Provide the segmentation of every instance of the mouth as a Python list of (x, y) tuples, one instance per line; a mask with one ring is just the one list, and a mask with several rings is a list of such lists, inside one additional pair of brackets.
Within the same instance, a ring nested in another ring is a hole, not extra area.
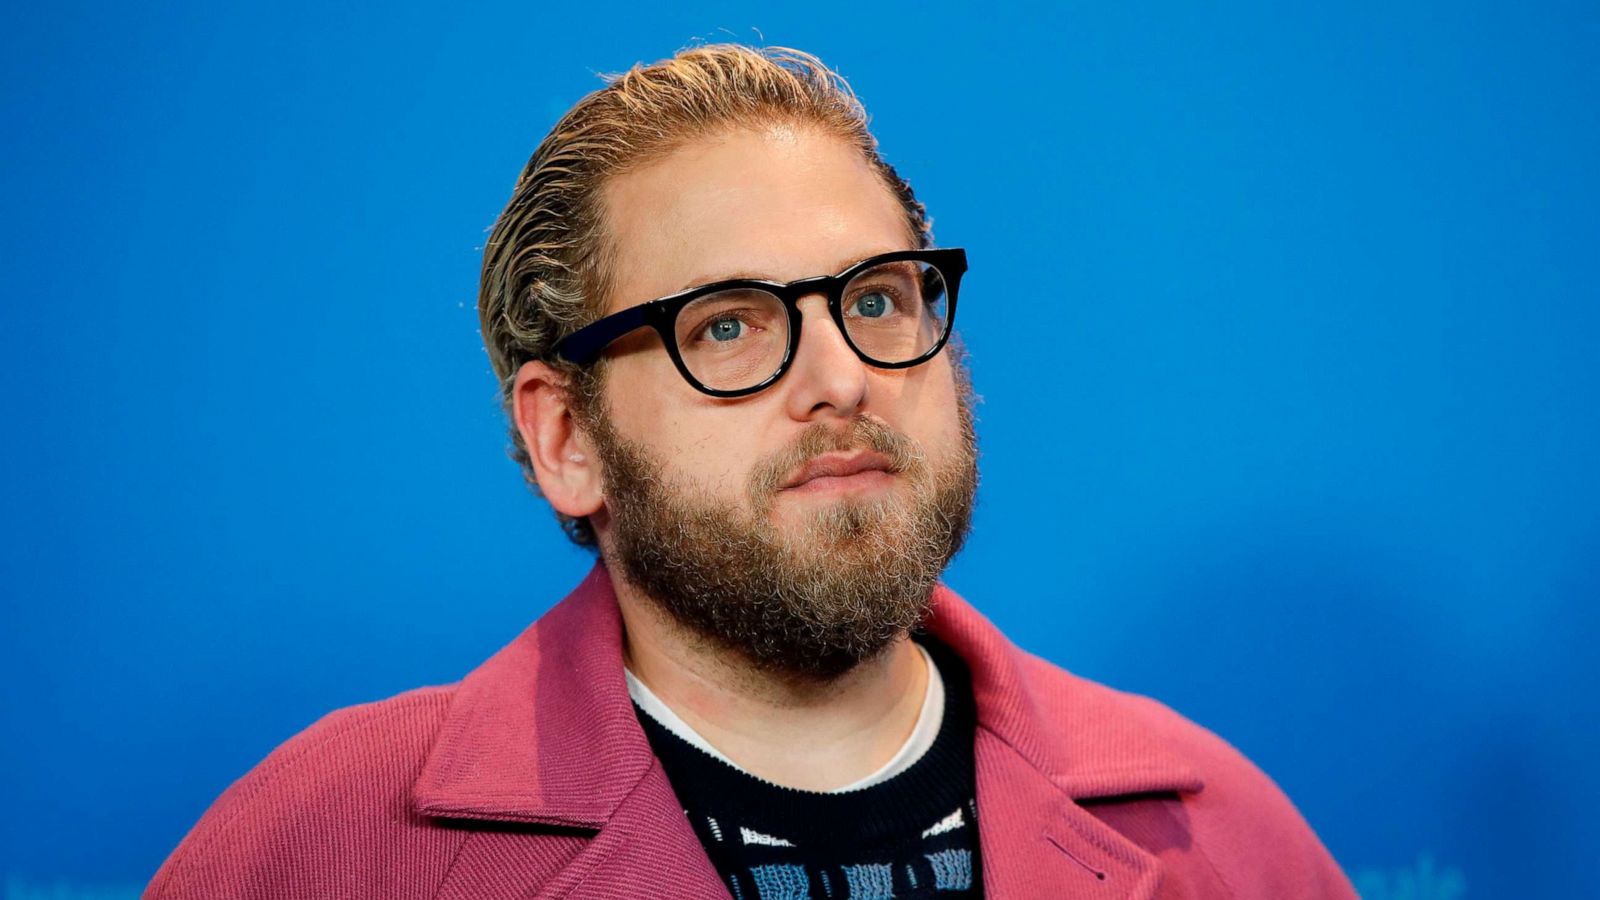
[(784, 482), (780, 491), (802, 493), (846, 491), (886, 486), (894, 479), (889, 458), (880, 453), (869, 451), (856, 451), (848, 453), (826, 453), (809, 461)]

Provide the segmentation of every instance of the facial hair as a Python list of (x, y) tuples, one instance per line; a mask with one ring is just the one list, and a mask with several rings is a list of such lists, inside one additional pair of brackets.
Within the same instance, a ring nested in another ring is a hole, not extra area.
[[(940, 463), (931, 465), (919, 444), (876, 418), (857, 414), (844, 429), (819, 422), (808, 427), (793, 443), (758, 462), (746, 480), (747, 506), (716, 498), (702, 488), (678, 485), (649, 449), (617, 434), (603, 410), (585, 423), (602, 464), (610, 530), (608, 562), (688, 632), (741, 657), (746, 665), (764, 674), (819, 683), (831, 681), (877, 655), (927, 616), (936, 579), (959, 550), (969, 529), (977, 484), (977, 451), (969, 390), (959, 391), (960, 438)], [(888, 457), (896, 489), (869, 499), (846, 497), (814, 504), (787, 530), (775, 526), (770, 517), (785, 476), (823, 452), (869, 449)]]

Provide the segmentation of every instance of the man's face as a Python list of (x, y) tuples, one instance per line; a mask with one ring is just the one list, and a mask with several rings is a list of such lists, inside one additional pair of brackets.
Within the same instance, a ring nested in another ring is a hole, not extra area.
[[(847, 347), (820, 294), (801, 299), (802, 336), (792, 367), (778, 383), (752, 396), (725, 400), (699, 393), (679, 375), (655, 331), (643, 328), (610, 347), (599, 420), (589, 428), (604, 470), (605, 510), (594, 518), (606, 556), (689, 630), (770, 669), (820, 678), (834, 676), (876, 653), (923, 616), (931, 586), (965, 534), (975, 487), (975, 448), (965, 390), (947, 351), (912, 369), (884, 370), (866, 365)], [(859, 152), (841, 139), (808, 130), (774, 126), (694, 141), (663, 160), (613, 179), (604, 196), (610, 243), (617, 250), (608, 313), (703, 283), (744, 276), (783, 281), (836, 272), (869, 255), (913, 247), (902, 208)], [(862, 472), (808, 478), (831, 463)]]

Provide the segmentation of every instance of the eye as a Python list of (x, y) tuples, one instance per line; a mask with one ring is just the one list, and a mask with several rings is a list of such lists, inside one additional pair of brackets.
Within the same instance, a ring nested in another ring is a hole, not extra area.
[(870, 290), (857, 296), (851, 306), (854, 311), (853, 315), (864, 318), (879, 318), (892, 314), (895, 307), (892, 297), (886, 292), (879, 290)]
[(725, 316), (713, 320), (702, 329), (702, 336), (714, 342), (728, 342), (744, 336), (748, 328), (745, 322), (732, 316)]

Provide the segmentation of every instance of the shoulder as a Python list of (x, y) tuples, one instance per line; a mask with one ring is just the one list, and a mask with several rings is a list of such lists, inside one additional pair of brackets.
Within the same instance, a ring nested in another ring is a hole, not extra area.
[(1224, 738), (1152, 697), (1118, 689), (1078, 676), (1032, 654), (1023, 653), (1023, 667), (1050, 719), (1088, 731), (1087, 740), (1122, 749), (1131, 756), (1143, 755), (1149, 768), (1192, 772), (1199, 790), (1181, 790), (1178, 795), (1194, 844), (1223, 882), (1239, 896), (1355, 897), (1349, 882), (1309, 823), (1273, 778)]
[(1045, 714), (1057, 723), (1069, 717), (1081, 728), (1086, 728), (1103, 737), (1119, 735), (1162, 750), (1162, 761), (1180, 760), (1209, 783), (1209, 776), (1256, 773), (1252, 788), (1265, 789), (1271, 781), (1235, 747), (1207, 728), (1195, 722), (1153, 697), (1117, 688), (1080, 676), (1026, 651), (1018, 651), (1033, 694), (1042, 700)]
[[(430, 828), (410, 810), (410, 787), (419, 775), (454, 694), (455, 685), (419, 688), (379, 701), (334, 710), (280, 745), (218, 797), (153, 877), (145, 898), (247, 897), (338, 896), (408, 896), (428, 887), (413, 877), (407, 885), (398, 861), (451, 853), (449, 833)], [(398, 876), (391, 891), (378, 885)]]
[(398, 776), (420, 767), (454, 694), (454, 685), (417, 688), (382, 700), (337, 709), (324, 716), (274, 749), (268, 756), (218, 798), (217, 807), (249, 804), (280, 790), (292, 790), (306, 785), (325, 786), (355, 777), (370, 783), (373, 777)]

